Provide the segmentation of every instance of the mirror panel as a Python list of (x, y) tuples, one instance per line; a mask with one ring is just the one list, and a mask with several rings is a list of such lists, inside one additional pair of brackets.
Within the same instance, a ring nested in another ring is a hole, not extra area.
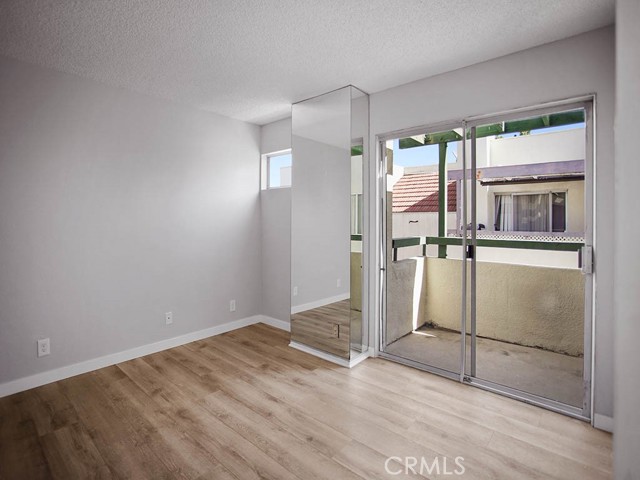
[(350, 300), (350, 347), (352, 355), (360, 353), (366, 350), (367, 338), (366, 322), (363, 322), (363, 265), (364, 217), (364, 159), (367, 158), (368, 148), (366, 140), (369, 134), (369, 100), (368, 95), (356, 88), (351, 86), (351, 221), (350, 286), (351, 295)]
[(345, 358), (350, 358), (350, 300), (351, 164), (351, 87), (347, 87), (292, 105), (292, 149), (293, 153), (292, 180), (292, 300), (291, 340)]

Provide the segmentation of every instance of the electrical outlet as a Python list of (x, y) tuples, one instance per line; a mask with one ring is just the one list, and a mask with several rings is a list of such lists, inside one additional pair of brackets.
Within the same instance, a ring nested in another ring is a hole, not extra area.
[(338, 324), (333, 324), (333, 335), (335, 338), (339, 338), (340, 334), (340, 325)]
[(295, 286), (293, 288), (293, 296), (297, 296), (298, 294), (298, 288), (299, 287)]
[(172, 312), (166, 312), (165, 315), (165, 319), (166, 325), (169, 325), (173, 323), (173, 316)]
[(235, 312), (236, 310), (236, 300), (230, 300), (229, 309), (230, 307), (230, 312)]
[(339, 288), (341, 287), (341, 280), (339, 277), (336, 282), (336, 287)]
[(50, 339), (48, 338), (44, 338), (46, 339), (41, 339), (37, 341), (37, 356), (39, 357), (46, 356), (50, 354)]

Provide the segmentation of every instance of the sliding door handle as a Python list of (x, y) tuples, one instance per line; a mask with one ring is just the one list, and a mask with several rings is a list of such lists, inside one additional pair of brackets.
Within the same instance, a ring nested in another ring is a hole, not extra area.
[(465, 256), (466, 259), (473, 259), (475, 256), (475, 246), (473, 245), (467, 245), (467, 250)]
[(593, 274), (593, 247), (589, 245), (584, 245), (578, 252), (579, 267), (580, 267), (582, 274)]

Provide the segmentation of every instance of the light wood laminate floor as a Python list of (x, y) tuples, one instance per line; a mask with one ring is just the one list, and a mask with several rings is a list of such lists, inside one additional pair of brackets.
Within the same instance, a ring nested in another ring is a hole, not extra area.
[[(404, 478), (384, 472), (387, 457), (418, 457), (418, 463), (423, 456), (431, 466), (435, 458), (447, 458), (449, 471), (455, 469), (454, 457), (464, 457), (465, 474), (461, 478), (549, 479), (602, 479), (611, 477), (611, 436), (573, 419), (381, 359), (369, 359), (349, 371), (288, 347), (288, 333), (259, 324), (89, 373), (0, 399), (0, 479), (75, 478), (214, 478), (229, 479), (288, 478), (309, 479)], [(402, 468), (397, 458), (387, 465), (394, 472)]]
[[(291, 315), (291, 340), (348, 359), (350, 351), (351, 312), (349, 299), (347, 299)], [(339, 325), (339, 336), (334, 335), (334, 325)]]

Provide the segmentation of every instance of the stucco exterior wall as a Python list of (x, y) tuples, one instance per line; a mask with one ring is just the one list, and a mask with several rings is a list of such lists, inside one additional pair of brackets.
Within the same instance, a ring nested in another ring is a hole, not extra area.
[[(480, 336), (577, 356), (583, 354), (584, 278), (579, 270), (483, 262), (477, 262), (477, 334)], [(387, 319), (387, 344), (425, 323), (432, 323), (440, 327), (459, 331), (461, 311), (461, 260), (419, 257), (390, 263), (388, 272)]]
[[(580, 356), (583, 352), (584, 297), (584, 278), (579, 270), (504, 264), (499, 263), (477, 262), (477, 332), (479, 336)], [(428, 257), (425, 268), (425, 321), (446, 328), (459, 331), (461, 310), (460, 299), (461, 261)]]
[(517, 165), (537, 163), (577, 160), (585, 160), (585, 129), (581, 127), (570, 130), (505, 138), (497, 138), (491, 137), (486, 139), (487, 157), (487, 165), (492, 166)]
[(387, 304), (386, 343), (389, 344), (414, 330), (425, 323), (426, 288), (425, 263), (426, 257), (415, 257), (397, 262), (389, 262), (387, 272)]
[(350, 290), (351, 308), (358, 311), (362, 311), (362, 253), (352, 251), (350, 257)]

